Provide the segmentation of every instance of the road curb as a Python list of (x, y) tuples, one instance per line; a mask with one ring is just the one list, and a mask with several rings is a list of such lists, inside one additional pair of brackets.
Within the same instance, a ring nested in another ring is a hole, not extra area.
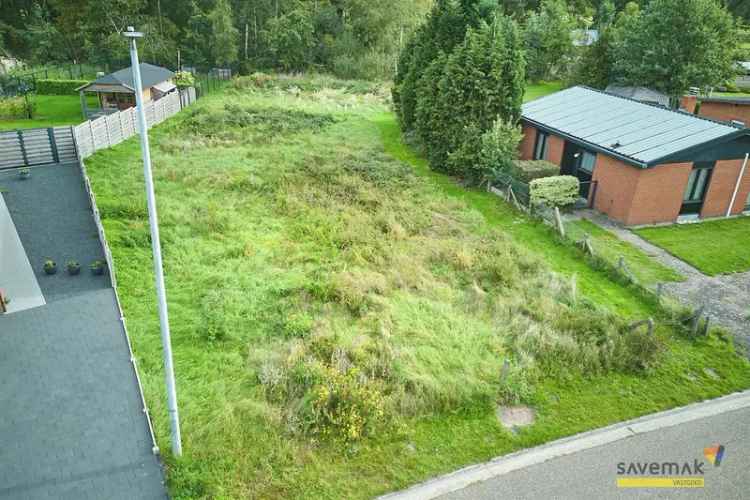
[(395, 492), (379, 497), (382, 500), (428, 500), (463, 489), (472, 484), (557, 458), (619, 441), (634, 436), (750, 407), (750, 390), (653, 414), (564, 438), (549, 443), (496, 458), (488, 462), (467, 467), (454, 472), (424, 482), (402, 491)]

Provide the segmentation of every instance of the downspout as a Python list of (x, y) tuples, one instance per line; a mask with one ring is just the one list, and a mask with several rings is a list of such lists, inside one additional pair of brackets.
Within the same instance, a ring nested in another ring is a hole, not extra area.
[(730, 217), (732, 210), (733, 206), (734, 206), (739, 189), (748, 163), (748, 159), (750, 158), (750, 153), (746, 153), (743, 164), (741, 168), (731, 200), (725, 217)]

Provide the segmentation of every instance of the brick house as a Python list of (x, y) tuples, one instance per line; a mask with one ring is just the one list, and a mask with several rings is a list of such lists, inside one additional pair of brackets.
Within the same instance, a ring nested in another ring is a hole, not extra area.
[(597, 210), (626, 225), (639, 225), (675, 222), (679, 220), (715, 217), (740, 214), (750, 209), (750, 166), (747, 161), (750, 150), (750, 130), (699, 117), (691, 114), (642, 103), (579, 85), (524, 104), (522, 112), (523, 139), (520, 146), (521, 159), (545, 159), (559, 165), (561, 174), (577, 176), (581, 182), (581, 194)]
[(681, 101), (682, 107), (688, 112), (693, 113), (697, 110), (699, 115), (706, 117), (728, 122), (736, 121), (745, 126), (750, 126), (750, 98), (734, 97), (700, 97), (689, 95), (683, 97)]

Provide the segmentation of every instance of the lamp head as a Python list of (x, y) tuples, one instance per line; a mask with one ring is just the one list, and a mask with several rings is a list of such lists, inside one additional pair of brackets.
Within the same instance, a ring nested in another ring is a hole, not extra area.
[(124, 37), (134, 39), (141, 38), (145, 35), (144, 34), (140, 32), (136, 32), (132, 26), (128, 26), (126, 30), (122, 34)]

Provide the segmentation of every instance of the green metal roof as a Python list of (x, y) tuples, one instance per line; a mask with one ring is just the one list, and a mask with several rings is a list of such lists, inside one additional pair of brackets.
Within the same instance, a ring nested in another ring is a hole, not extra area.
[(629, 164), (645, 168), (659, 164), (673, 162), (677, 158), (683, 158), (686, 151), (694, 152), (743, 135), (748, 135), (748, 131), (726, 124), (687, 113), (647, 104), (623, 97), (581, 86), (576, 86), (524, 104), (522, 110), (522, 119), (528, 123), (571, 140), (591, 149), (617, 158)]
[[(140, 68), (142, 84), (142, 90), (144, 90), (174, 77), (174, 73), (168, 69), (147, 63), (140, 63)], [(120, 85), (134, 91), (133, 75), (131, 66), (101, 77), (81, 88), (78, 90), (84, 90), (89, 87), (95, 85)]]

